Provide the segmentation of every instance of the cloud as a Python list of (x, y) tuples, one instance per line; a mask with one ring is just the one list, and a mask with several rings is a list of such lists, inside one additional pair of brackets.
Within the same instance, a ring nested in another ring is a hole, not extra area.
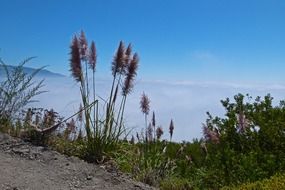
[(206, 81), (198, 81), (200, 82), (194, 81), (185, 80), (177, 81), (169, 81), (157, 80), (155, 81), (148, 81), (146, 82), (154, 83), (158, 83), (172, 85), (188, 87), (206, 87), (225, 88), (232, 88), (241, 89), (245, 89), (263, 90), (285, 90), (285, 84), (273, 83), (266, 84), (262, 83), (242, 83), (226, 82)]
[(202, 64), (217, 64), (221, 62), (221, 59), (215, 54), (209, 51), (206, 51), (196, 50), (190, 53), (190, 57), (191, 61), (192, 61)]
[(216, 59), (216, 56), (212, 53), (205, 51), (196, 51), (198, 50), (194, 51), (192, 54), (192, 57), (198, 59), (203, 60), (207, 60)]
[[(168, 128), (171, 119), (173, 119), (175, 127), (173, 139), (178, 141), (185, 140), (191, 140), (202, 136), (201, 124), (206, 121), (206, 112), (209, 111), (214, 115), (223, 116), (224, 112), (220, 100), (229, 97), (231, 98), (238, 93), (249, 94), (253, 96), (263, 96), (270, 92), (275, 99), (275, 103), (284, 98), (285, 90), (285, 85), (281, 84), (243, 84), (223, 82), (204, 82), (182, 81), (141, 81), (137, 83), (133, 92), (129, 97), (126, 106), (125, 120), (126, 124), (129, 128), (134, 128), (134, 131), (140, 132), (144, 125), (144, 119), (139, 107), (139, 103), (142, 92), (144, 92), (151, 98), (151, 110), (155, 110), (158, 125), (162, 126), (165, 132), (164, 138), (169, 138)], [(45, 89), (50, 91), (36, 98), (41, 101), (33, 105), (46, 108), (53, 108), (62, 115), (67, 117), (79, 109), (80, 97), (79, 88), (71, 78), (64, 77), (62, 78), (48, 78), (45, 82)], [(107, 98), (108, 92), (110, 88), (110, 80), (100, 80), (97, 84), (97, 93), (101, 96)]]

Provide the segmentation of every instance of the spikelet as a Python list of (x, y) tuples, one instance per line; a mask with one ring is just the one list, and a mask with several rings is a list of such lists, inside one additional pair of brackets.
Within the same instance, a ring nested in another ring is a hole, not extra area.
[(125, 52), (125, 64), (128, 65), (131, 59), (132, 49), (132, 48), (131, 44), (129, 44)]
[(26, 113), (25, 120), (26, 123), (28, 123), (32, 121), (32, 115), (33, 115), (31, 107), (30, 109), (29, 107)]
[(121, 74), (124, 74), (125, 70), (125, 49), (124, 45), (122, 41), (120, 41), (120, 43), (116, 53), (113, 60), (112, 65), (112, 73), (114, 77), (117, 73)]
[(79, 38), (80, 52), (81, 60), (86, 61), (88, 57), (88, 44), (84, 31), (81, 30), (80, 36)]
[(149, 123), (147, 130), (147, 137), (149, 138), (147, 138), (149, 141), (150, 142), (154, 141), (153, 140), (153, 129), (151, 123)]
[(156, 122), (155, 117), (155, 113), (153, 110), (152, 120), (152, 124), (151, 122), (153, 129), (153, 138), (155, 142), (156, 134)]
[(71, 50), (70, 55), (71, 55), (70, 62), (70, 70), (72, 73), (73, 78), (78, 82), (81, 82), (82, 80), (82, 69), (80, 55), (80, 51), (77, 37), (75, 35), (70, 46)]
[(172, 139), (174, 128), (174, 124), (172, 118), (171, 120), (169, 128), (170, 138), (171, 139)]
[(126, 75), (123, 88), (122, 89), (122, 94), (123, 96), (127, 96), (132, 90), (134, 85), (135, 76), (137, 75), (138, 64), (139, 60), (138, 55), (135, 53), (130, 63), (128, 64), (126, 72)]
[(153, 112), (152, 119), (152, 126), (155, 127), (156, 123), (155, 116), (155, 112)]
[(76, 125), (74, 119), (72, 118), (70, 122), (67, 123), (67, 129), (72, 133), (74, 133), (76, 130)]
[(79, 134), (78, 132), (77, 140), (80, 141), (83, 139), (83, 134), (81, 129), (79, 129)]
[(240, 112), (237, 116), (238, 124), (238, 128), (239, 132), (243, 133), (244, 132), (245, 132), (247, 128), (248, 128), (250, 124), (249, 120), (248, 120), (243, 112)]
[(94, 71), (95, 71), (97, 59), (97, 52), (96, 47), (94, 41), (92, 41), (91, 44), (89, 52), (89, 59), (88, 63), (90, 68)]
[(36, 114), (35, 119), (35, 125), (39, 125), (41, 118), (39, 114)]
[(135, 144), (135, 139), (133, 135), (132, 136), (132, 137), (130, 141), (130, 144)]
[(54, 125), (56, 116), (56, 112), (52, 109), (49, 111), (50, 110), (45, 110), (44, 112), (43, 123), (44, 127), (50, 127)]
[(156, 136), (158, 140), (160, 139), (164, 132), (163, 131), (162, 127), (158, 127), (156, 130)]
[(210, 141), (214, 143), (214, 144), (218, 144), (220, 142), (220, 138), (218, 130), (215, 127), (215, 130), (211, 130), (207, 125), (203, 124), (203, 132), (205, 139)]
[(147, 115), (149, 114), (150, 106), (150, 101), (148, 97), (144, 92), (141, 98), (140, 105), (142, 113), (146, 114)]
[(136, 132), (136, 136), (139, 143), (140, 141), (140, 137), (138, 132)]

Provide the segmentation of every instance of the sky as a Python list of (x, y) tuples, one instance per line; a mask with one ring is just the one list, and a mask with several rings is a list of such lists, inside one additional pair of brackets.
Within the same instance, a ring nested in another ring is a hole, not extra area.
[[(143, 121), (132, 119), (139, 118), (139, 97), (144, 90), (150, 96), (152, 109), (156, 111), (161, 124), (166, 127), (172, 117), (178, 130), (174, 139), (179, 140), (192, 138), (201, 136), (201, 123), (205, 121), (207, 110), (215, 114), (222, 115), (223, 111), (219, 101), (227, 97), (232, 97), (239, 92), (250, 93), (254, 96), (270, 93), (278, 100), (283, 99), (285, 91), (285, 0), (279, 0), (123, 0), (0, 0), (0, 57), (7, 64), (15, 65), (24, 59), (31, 56), (38, 57), (26, 66), (36, 67), (47, 66), (48, 70), (70, 76), (69, 67), (69, 46), (73, 36), (84, 30), (89, 41), (94, 40), (96, 44), (98, 54), (97, 71), (96, 75), (102, 80), (111, 76), (111, 62), (120, 40), (133, 45), (133, 50), (139, 54), (140, 62), (135, 90), (130, 98), (130, 104), (127, 110), (131, 125), (141, 125)], [(58, 106), (59, 111), (67, 115), (66, 108), (73, 111), (78, 107), (78, 94), (68, 95), (75, 90), (76, 85), (71, 81), (65, 81), (60, 85), (53, 81), (46, 85), (50, 92), (42, 96), (42, 105)], [(101, 86), (102, 92), (109, 87), (105, 85)], [(51, 101), (50, 96), (55, 97)]]
[(198, 1), (190, 0), (68, 0), (50, 0), (46, 1), (36, 0), (0, 0), (0, 21), (1, 25), (0, 36), (0, 57), (10, 64), (15, 64), (28, 56), (38, 56), (37, 60), (30, 65), (35, 66), (48, 65), (48, 69), (52, 71), (70, 75), (68, 63), (70, 41), (74, 35), (84, 30), (89, 41), (95, 40), (98, 51), (98, 75), (107, 76), (110, 72), (110, 63), (120, 40), (126, 43), (132, 43), (134, 51), (138, 52), (140, 56), (140, 66), (139, 77), (143, 80), (185, 80), (208, 81), (255, 82), (283, 82), (285, 75), (283, 75), (285, 56), (285, 0), (202, 0)]

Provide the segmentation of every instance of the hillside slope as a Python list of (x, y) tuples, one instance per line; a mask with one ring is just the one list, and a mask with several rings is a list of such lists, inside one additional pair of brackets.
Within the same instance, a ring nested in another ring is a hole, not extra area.
[[(55, 73), (45, 69), (42, 69), (42, 70), (38, 72), (36, 76), (39, 77), (65, 77), (64, 75), (57, 73)], [(34, 68), (24, 66), (23, 69), (26, 74), (31, 74), (37, 70)], [(5, 71), (2, 65), (0, 65), (0, 78), (3, 77), (7, 76), (6, 75)], [(17, 67), (11, 65), (7, 65), (7, 67), (10, 72)]]
[(140, 183), (132, 181), (130, 178), (114, 170), (107, 172), (105, 167), (87, 163), (75, 157), (68, 157), (43, 147), (32, 146), (32, 145), (19, 139), (13, 138), (5, 134), (0, 134), (0, 169), (1, 173), (0, 178), (0, 189), (7, 190), (18, 189), (16, 190), (37, 189), (46, 190), (50, 189), (71, 190), (69, 189), (88, 190), (94, 189), (98, 190), (102, 189), (106, 190), (121, 189), (119, 190), (136, 189), (147, 190), (152, 188)]

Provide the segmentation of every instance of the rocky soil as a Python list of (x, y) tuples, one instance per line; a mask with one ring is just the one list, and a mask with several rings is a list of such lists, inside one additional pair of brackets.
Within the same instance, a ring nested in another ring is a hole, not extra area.
[(105, 166), (100, 166), (87, 163), (75, 157), (68, 157), (45, 147), (35, 146), (16, 138), (13, 138), (5, 134), (0, 133), (0, 189), (3, 190), (78, 190), (113, 190), (117, 189), (124, 190), (130, 189), (145, 190), (155, 189), (144, 184), (134, 181), (129, 177), (115, 170), (109, 169)]

